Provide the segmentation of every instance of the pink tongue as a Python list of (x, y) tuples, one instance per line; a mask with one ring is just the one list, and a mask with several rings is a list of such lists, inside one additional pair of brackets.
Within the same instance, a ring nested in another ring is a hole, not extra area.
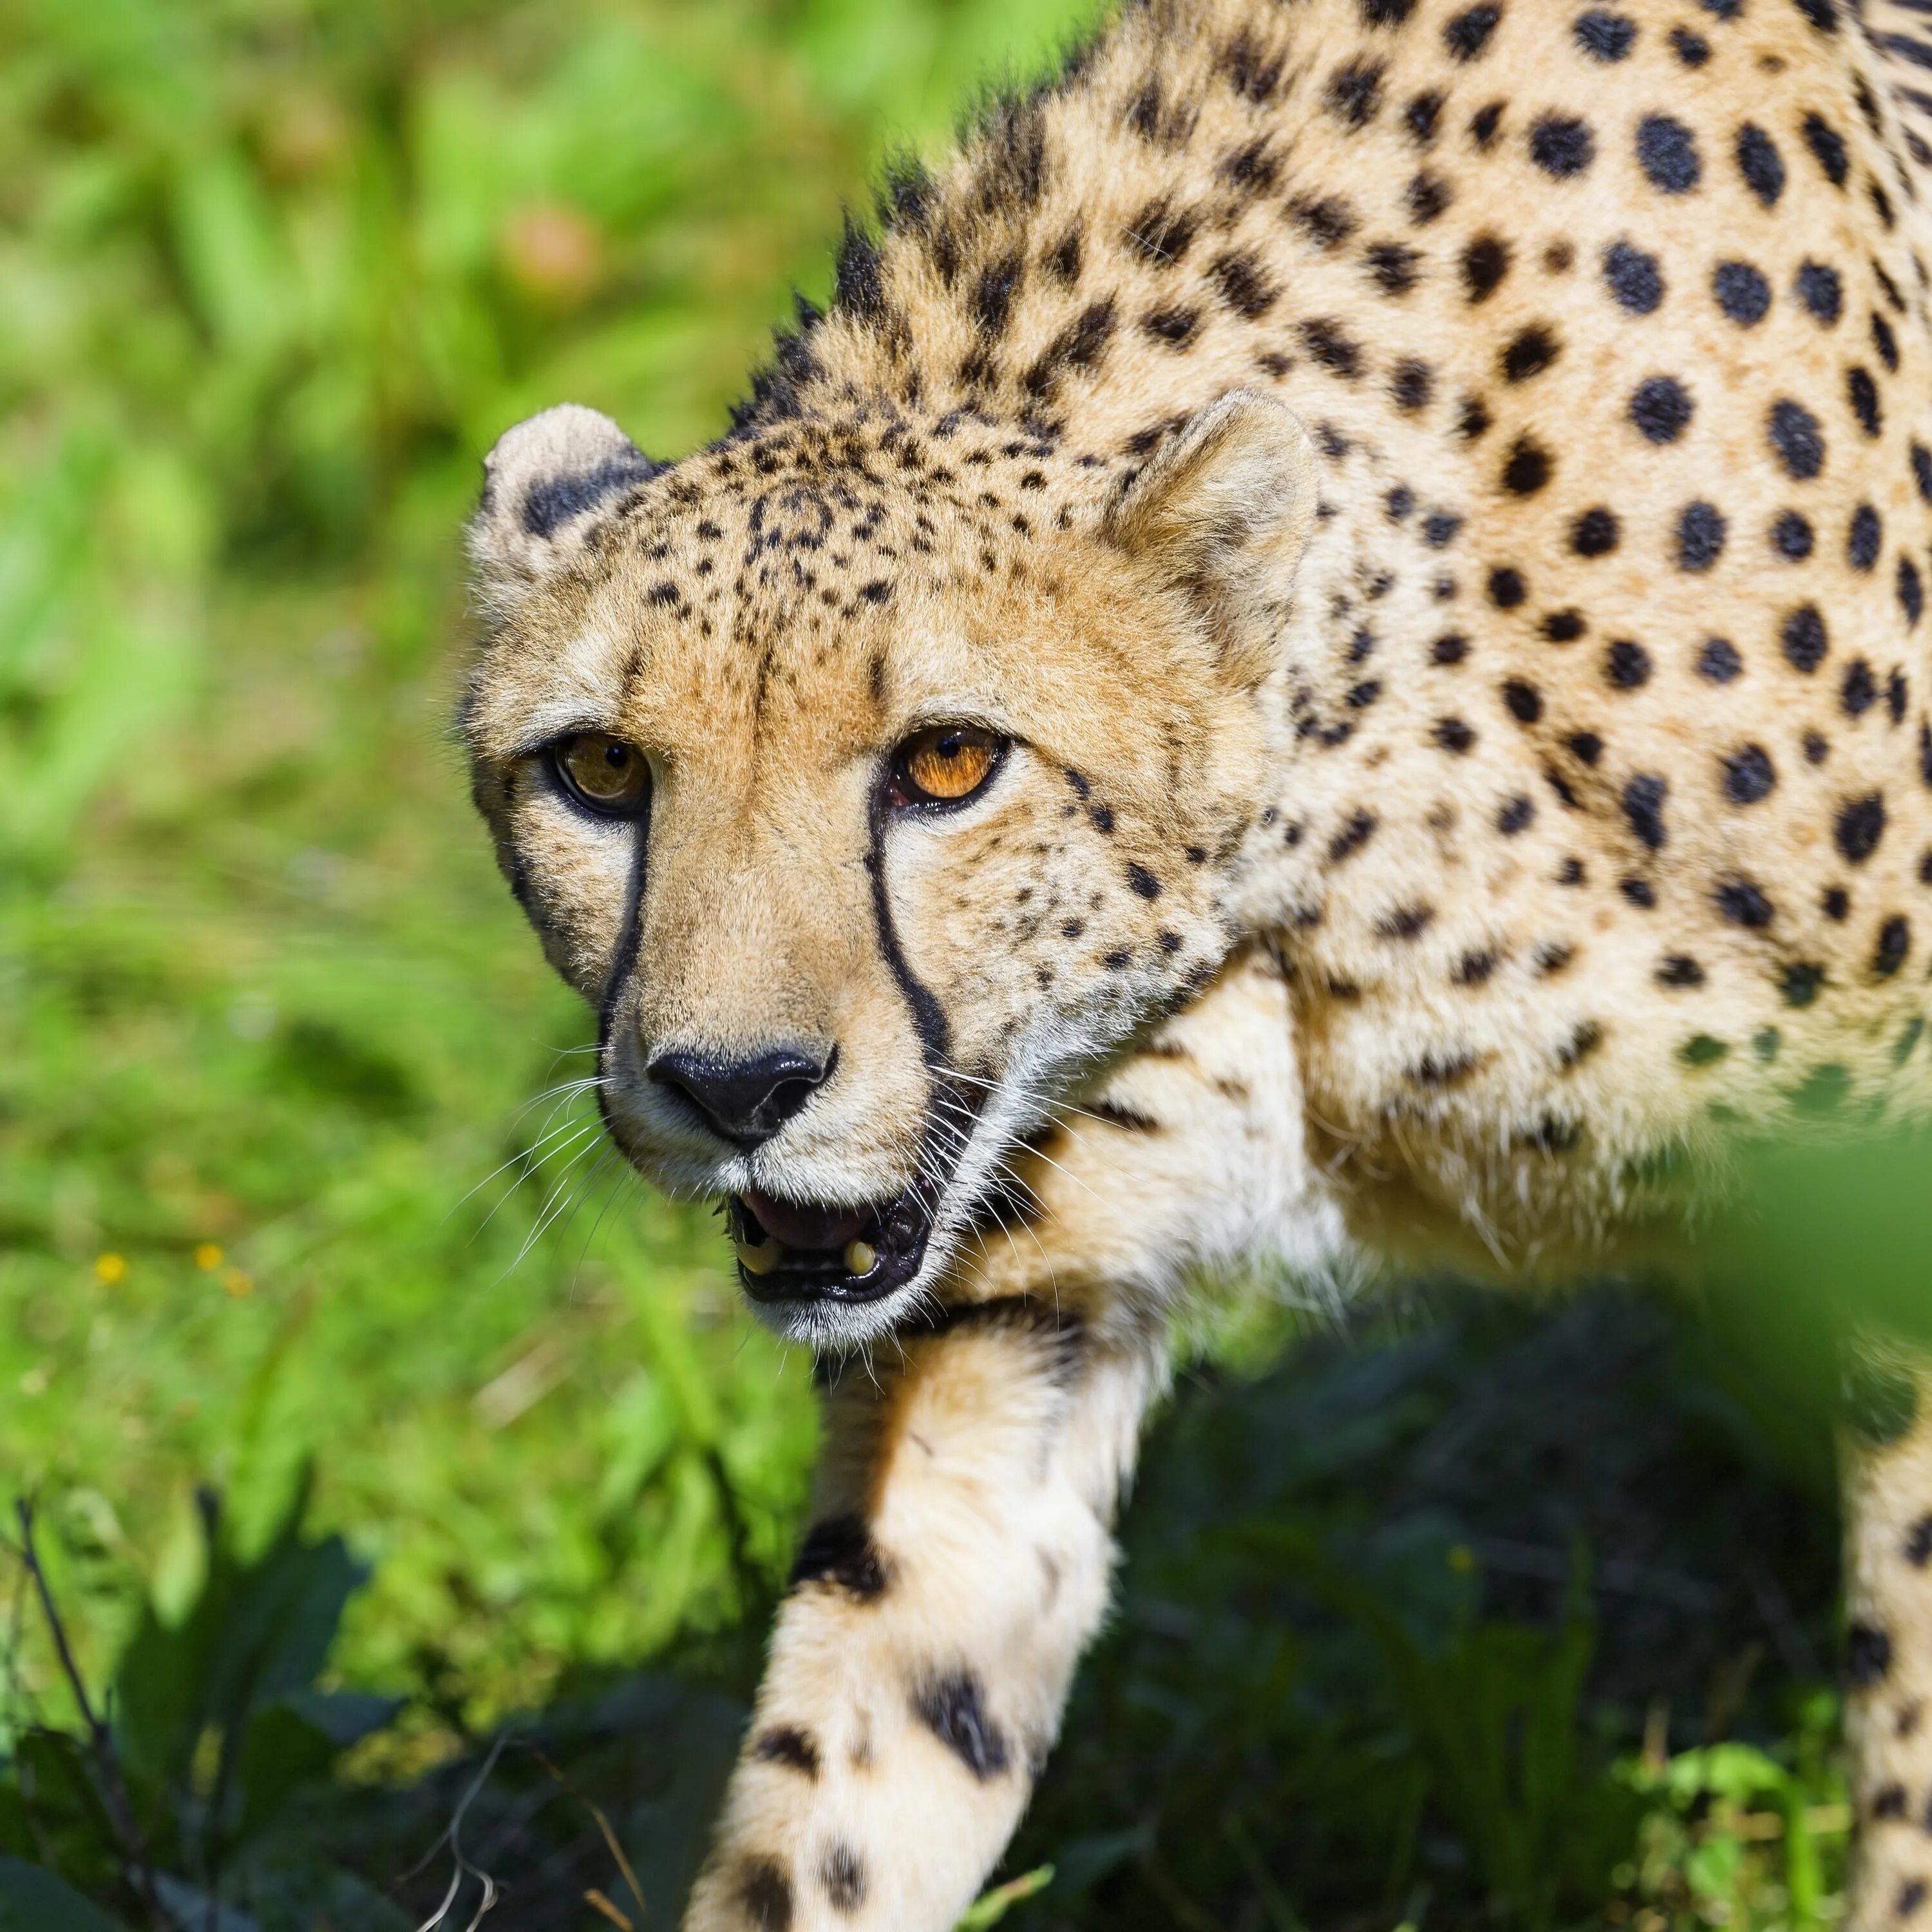
[(776, 1200), (756, 1190), (748, 1190), (740, 1198), (768, 1234), (789, 1247), (812, 1250), (840, 1250), (856, 1238), (870, 1217), (869, 1210), (841, 1210), (802, 1208)]

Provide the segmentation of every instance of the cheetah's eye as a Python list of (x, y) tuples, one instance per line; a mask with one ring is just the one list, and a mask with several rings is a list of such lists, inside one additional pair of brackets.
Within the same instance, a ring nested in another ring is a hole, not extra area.
[(982, 788), (998, 764), (1006, 742), (984, 728), (967, 725), (942, 725), (928, 728), (908, 739), (894, 753), (886, 788), (888, 801), (898, 806), (964, 803)]
[(640, 813), (649, 794), (649, 766), (642, 753), (632, 744), (601, 733), (580, 732), (559, 739), (551, 749), (552, 764), (566, 788), (580, 803), (607, 817), (632, 818)]

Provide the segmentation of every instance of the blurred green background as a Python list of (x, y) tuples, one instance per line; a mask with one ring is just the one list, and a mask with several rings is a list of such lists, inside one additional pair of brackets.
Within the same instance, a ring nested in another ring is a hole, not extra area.
[[(658, 456), (715, 436), (795, 288), (823, 298), (839, 214), (892, 147), (938, 154), (976, 82), (1039, 71), (1092, 10), (1083, 0), (0, 0), (0, 1490), (34, 1506), (0, 1565), (0, 1928), (75, 1928), (76, 1895), (34, 1890), (56, 1868), (122, 1922), (247, 1931), (417, 1923), (454, 1870), (448, 1846), (412, 1879), (463, 1795), (520, 1924), (669, 1923), (802, 1507), (814, 1428), (806, 1372), (742, 1315), (709, 1219), (668, 1208), (610, 1167), (578, 1090), (588, 1018), (545, 970), (472, 826), (446, 726), (465, 628), (458, 538), (490, 442), (520, 416), (566, 398), (604, 408)], [(1538, 1314), (1443, 1294), (1431, 1330), (1384, 1312), (1346, 1347), (1277, 1310), (1228, 1334), (1156, 1441), (1118, 1625), (1083, 1680), (1070, 1736), (1018, 1853), (1016, 1924), (1246, 1928), (1569, 1923), (1823, 1924), (1832, 1915), (1845, 1832), (1829, 1691), (1832, 1513), (1819, 1442), (1765, 1430), (1721, 1348), (1618, 1294)], [(44, 1580), (104, 1726), (90, 1744), (38, 1588)], [(1713, 1470), (1744, 1501), (1712, 1511)]]

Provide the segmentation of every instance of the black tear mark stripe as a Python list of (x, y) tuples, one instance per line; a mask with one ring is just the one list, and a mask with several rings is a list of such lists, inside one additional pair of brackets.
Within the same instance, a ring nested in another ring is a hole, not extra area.
[(856, 1514), (844, 1514), (824, 1520), (808, 1529), (796, 1558), (790, 1580), (794, 1588), (821, 1582), (843, 1588), (854, 1601), (871, 1604), (883, 1595), (891, 1582), (892, 1565), (873, 1540), (868, 1525)]
[(652, 798), (647, 792), (644, 809), (634, 824), (633, 861), (626, 886), (626, 902), (619, 940), (599, 1001), (597, 1064), (596, 1102), (605, 1128), (621, 1151), (626, 1147), (610, 1114), (608, 1096), (610, 1088), (610, 1041), (620, 998), (635, 968), (640, 946), (642, 914), (646, 886), (649, 834)]
[(1012, 1760), (1005, 1733), (986, 1710), (983, 1684), (977, 1673), (968, 1669), (931, 1676), (915, 1687), (912, 1700), (914, 1712), (945, 1747), (955, 1754), (975, 1779), (984, 1784), (1006, 1772)]
[(950, 1054), (950, 1030), (946, 1016), (938, 999), (912, 973), (896, 932), (887, 891), (884, 863), (885, 809), (875, 787), (866, 863), (871, 883), (875, 927), (881, 952), (910, 1010), (929, 1067), (934, 1070), (946, 1061)]

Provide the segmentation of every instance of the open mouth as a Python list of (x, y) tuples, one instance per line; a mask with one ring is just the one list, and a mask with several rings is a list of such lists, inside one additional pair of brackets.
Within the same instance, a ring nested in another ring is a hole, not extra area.
[(936, 1201), (928, 1187), (916, 1183), (884, 1203), (853, 1208), (791, 1204), (752, 1190), (728, 1201), (729, 1224), (744, 1288), (754, 1300), (766, 1304), (826, 1300), (861, 1303), (881, 1298), (914, 1278), (921, 1267), (934, 1222)]

